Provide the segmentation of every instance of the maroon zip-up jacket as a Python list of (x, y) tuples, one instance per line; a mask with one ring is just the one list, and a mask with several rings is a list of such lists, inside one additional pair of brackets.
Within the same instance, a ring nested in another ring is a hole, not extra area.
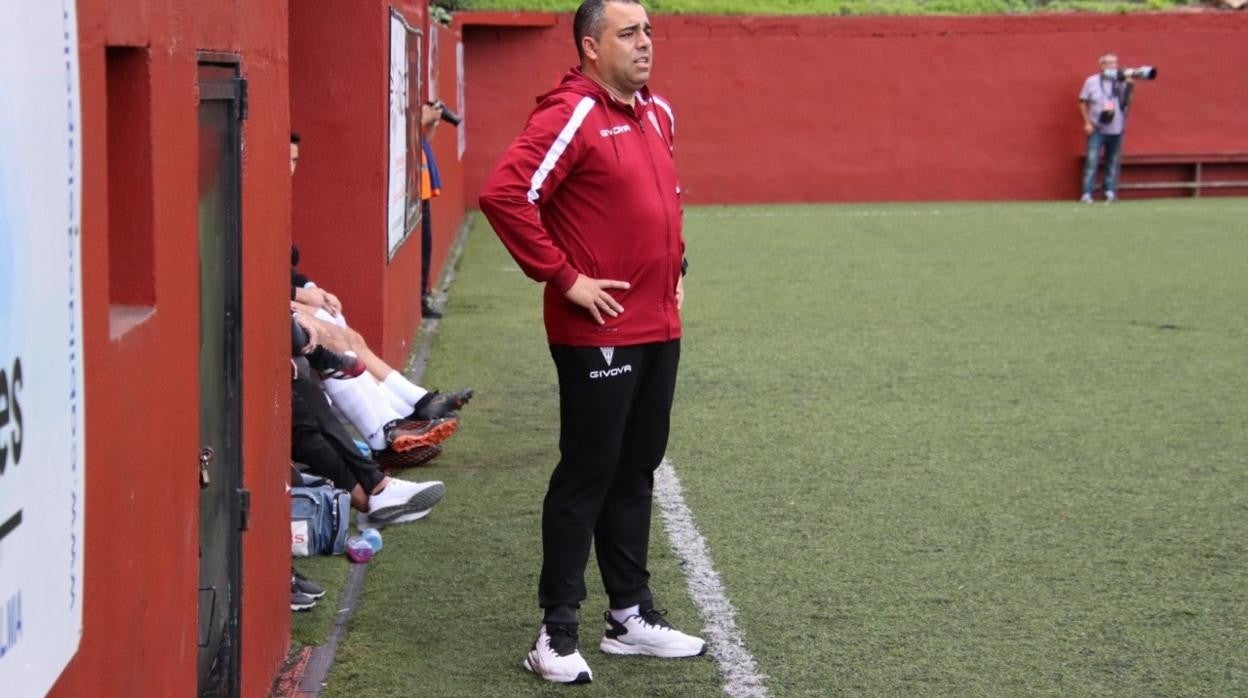
[[(545, 284), (544, 315), (549, 343), (577, 346), (624, 346), (672, 340), (681, 337), (681, 325), (674, 296), (684, 252), (680, 190), (673, 155), (674, 117), (669, 104), (643, 87), (632, 107), (617, 100), (574, 67), (555, 90), (541, 96), (522, 133), (511, 144), (488, 179), (479, 200), (479, 206), (508, 250), (528, 277)], [(579, 272), (592, 278), (628, 281), (630, 289), (608, 291), (625, 309), (617, 318), (602, 315), (606, 325), (598, 325), (587, 311), (564, 298)]]

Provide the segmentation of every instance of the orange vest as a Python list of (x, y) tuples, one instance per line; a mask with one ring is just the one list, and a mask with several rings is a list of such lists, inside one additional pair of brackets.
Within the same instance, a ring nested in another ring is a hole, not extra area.
[(420, 178), (420, 196), (422, 201), (427, 201), (440, 194), (440, 189), (434, 189), (432, 185), (432, 181), (425, 153), (422, 148), (421, 155)]

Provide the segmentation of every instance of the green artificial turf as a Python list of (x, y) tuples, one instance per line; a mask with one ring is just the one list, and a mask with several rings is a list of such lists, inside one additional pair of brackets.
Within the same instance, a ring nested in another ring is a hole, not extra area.
[[(468, 697), (546, 695), (564, 687), (548, 686), (520, 668), (542, 617), (535, 598), (540, 561), (540, 508), (547, 481), (557, 458), (557, 398), (554, 372), (541, 323), (541, 288), (522, 275), (482, 220), (476, 221), (435, 341), (424, 384), (446, 390), (473, 386), (477, 391), (444, 455), (429, 466), (402, 473), (402, 478), (445, 481), (448, 494), (425, 521), (384, 529), (384, 549), (370, 564), (362, 596), (326, 690), (328, 696), (461, 696)], [(639, 658), (603, 657), (597, 650), (606, 600), (594, 565), (586, 576), (589, 597), (583, 610), (582, 640), (597, 682), (577, 691), (584, 695), (714, 696), (720, 689), (710, 657), (664, 662)], [(675, 622), (696, 630), (701, 622), (684, 592), (684, 580), (655, 516), (651, 563), (655, 596)]]
[[(1226, 199), (1100, 204), (954, 204), (690, 208), (685, 224), (690, 256), (682, 367), (669, 452), (752, 651), (774, 695), (968, 696), (1245, 695), (1248, 689), (1248, 414), (1248, 200)], [(526, 675), (518, 666), (539, 621), (535, 603), (540, 501), (555, 455), (555, 386), (539, 317), (539, 288), (521, 275), (481, 220), (471, 234), (426, 376), (434, 386), (479, 389), (443, 459), (407, 475), (446, 480), (449, 494), (427, 522), (388, 530), (330, 681), (328, 695), (510, 696), (566, 693)], [(602, 657), (596, 646), (602, 591), (592, 569), (582, 640), (597, 681), (577, 694), (720, 696), (719, 680), (709, 658), (676, 662)], [(656, 591), (680, 626), (699, 627), (657, 517), (652, 546)]]
[(317, 605), (308, 611), (292, 613), (291, 630), (292, 643), (298, 646), (323, 644), (326, 640), (339, 607), (349, 565), (345, 556), (318, 556), (309, 558), (296, 558), (293, 563), (294, 568), (306, 577), (326, 590), (325, 596), (318, 600)]

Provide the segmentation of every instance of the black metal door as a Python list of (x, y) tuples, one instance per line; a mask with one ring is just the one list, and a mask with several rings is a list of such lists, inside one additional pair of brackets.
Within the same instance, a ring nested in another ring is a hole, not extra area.
[(198, 620), (198, 668), (200, 696), (238, 696), (239, 690), (242, 498), (241, 479), (241, 225), (240, 204), (241, 155), (240, 132), (245, 94), (236, 63), (200, 62), (199, 70), (198, 205), (199, 222), (200, 354), (200, 460), (196, 477), (201, 488), (199, 525), (200, 557)]

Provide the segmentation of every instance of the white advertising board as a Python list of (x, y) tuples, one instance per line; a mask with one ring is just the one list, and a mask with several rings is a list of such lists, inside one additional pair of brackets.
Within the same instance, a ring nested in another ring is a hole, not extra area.
[(80, 241), (81, 181), (81, 129), (75, 0), (51, 2), (0, 0), (0, 157), (0, 694), (18, 696), (45, 695), (76, 653), (82, 633), (85, 483)]

